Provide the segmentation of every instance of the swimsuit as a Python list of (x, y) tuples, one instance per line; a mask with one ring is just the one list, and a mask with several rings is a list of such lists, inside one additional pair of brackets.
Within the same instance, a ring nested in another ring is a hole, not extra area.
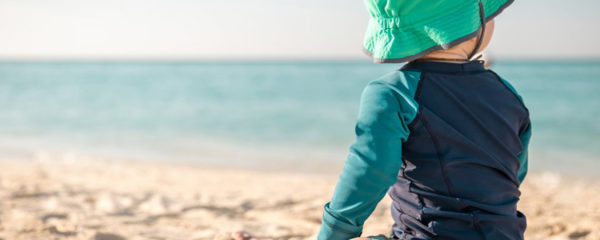
[(526, 226), (526, 218), (516, 207), (520, 195), (519, 186), (527, 173), (527, 151), (531, 130), (529, 113), (521, 98), (510, 84), (492, 71), (485, 69), (482, 61), (472, 61), (465, 64), (425, 61), (409, 63), (401, 69), (368, 84), (362, 94), (356, 130), (356, 141), (350, 148), (350, 153), (332, 199), (325, 206), (319, 239), (347, 239), (360, 236), (364, 222), (387, 191), (393, 200), (391, 209), (394, 220), (394, 235), (400, 239), (470, 239), (509, 240), (522, 239)]

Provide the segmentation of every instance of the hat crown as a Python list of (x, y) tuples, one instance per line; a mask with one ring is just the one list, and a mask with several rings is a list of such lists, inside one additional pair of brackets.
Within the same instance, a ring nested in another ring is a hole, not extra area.
[(365, 0), (365, 5), (371, 17), (363, 46), (367, 53), (377, 62), (402, 62), (412, 60), (436, 50), (449, 48), (476, 36), (482, 26), (482, 18), (487, 22), (497, 15), (505, 8), (513, 2), (513, 0)]

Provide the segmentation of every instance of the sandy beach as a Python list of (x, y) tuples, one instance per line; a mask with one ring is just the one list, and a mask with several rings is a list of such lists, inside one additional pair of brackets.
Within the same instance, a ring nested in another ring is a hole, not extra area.
[[(322, 206), (330, 196), (337, 178), (336, 174), (323, 174), (272, 172), (210, 168), (192, 165), (157, 163), (138, 163), (89, 158), (78, 156), (70, 156), (57, 159), (49, 157), (27, 161), (0, 161), (0, 239), (106, 239), (110, 240), (133, 239), (230, 239), (231, 233), (240, 230), (247, 231), (258, 239), (314, 239), (320, 225)], [(522, 187), (523, 195), (519, 207), (528, 217), (527, 239), (583, 239), (600, 240), (600, 184), (597, 180), (568, 178), (554, 173), (534, 173), (529, 176)], [(364, 234), (387, 232), (392, 224), (388, 207), (390, 199), (385, 198), (366, 224)]]

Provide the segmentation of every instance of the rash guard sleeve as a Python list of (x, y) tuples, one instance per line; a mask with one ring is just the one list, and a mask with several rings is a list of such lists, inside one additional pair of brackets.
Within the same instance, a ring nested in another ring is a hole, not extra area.
[(531, 136), (531, 131), (532, 125), (531, 127), (531, 122), (528, 121), (528, 123), (523, 133), (521, 133), (520, 138), (522, 145), (523, 149), (522, 151), (518, 156), (520, 164), (520, 167), (518, 171), (518, 175), (519, 183), (522, 183), (528, 171), (528, 148)]
[[(522, 183), (528, 171), (528, 149), (530, 140), (532, 133), (532, 126), (531, 121), (528, 116), (525, 122), (525, 127), (523, 131), (521, 131), (519, 136), (521, 143), (523, 149), (521, 153), (518, 154), (519, 161), (520, 163), (520, 167), (517, 173), (519, 184)], [(522, 97), (510, 83), (506, 80), (498, 76), (498, 77), (503, 83), (519, 100), (523, 105), (523, 107), (529, 111), (525, 105), (524, 101)]]
[(408, 88), (408, 83), (405, 78), (401, 78), (401, 87), (391, 85), (385, 82), (374, 81), (367, 86), (362, 94), (358, 119), (355, 127), (356, 141), (350, 146), (350, 151), (330, 202), (325, 205), (322, 221), (322, 226), (318, 236), (318, 240), (333, 239), (348, 239), (361, 236), (363, 224), (374, 210), (379, 201), (383, 198), (389, 187), (395, 183), (402, 164), (402, 145), (409, 135), (408, 124), (414, 117), (418, 108), (416, 103), (412, 102), (414, 91)]

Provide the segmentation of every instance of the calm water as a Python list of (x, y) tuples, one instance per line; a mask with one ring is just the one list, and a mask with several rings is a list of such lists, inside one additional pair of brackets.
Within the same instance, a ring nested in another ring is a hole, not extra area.
[[(337, 62), (306, 61), (302, 62), (83, 62), (0, 62), (0, 158), (27, 158), (44, 151), (55, 153), (78, 153), (132, 159), (149, 159), (163, 161), (188, 161), (239, 167), (279, 166), (289, 168), (301, 165), (308, 168), (342, 164), (348, 145), (353, 141), (353, 126), (361, 91), (367, 82), (396, 69), (400, 65), (379, 65), (364, 61)], [(600, 62), (506, 62), (497, 62), (494, 68), (519, 90), (531, 112), (534, 126), (534, 135), (531, 146), (532, 170), (553, 170), (571, 173), (599, 174), (600, 168)], [(229, 154), (232, 158), (218, 158)]]

